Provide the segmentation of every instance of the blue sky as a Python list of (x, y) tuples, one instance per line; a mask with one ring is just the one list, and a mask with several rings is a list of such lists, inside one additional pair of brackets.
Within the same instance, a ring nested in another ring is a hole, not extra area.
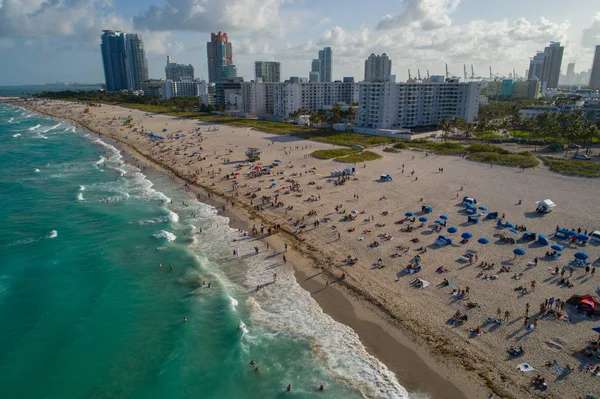
[(591, 68), (594, 45), (600, 45), (600, 1), (596, 0), (411, 0), (371, 0), (367, 1), (331, 0), (160, 0), (0, 0), (0, 85), (44, 83), (58, 81), (103, 82), (99, 40), (102, 29), (119, 29), (143, 34), (151, 77), (164, 77), (164, 66), (167, 53), (177, 61), (194, 65), (197, 77), (206, 77), (206, 43), (211, 31), (226, 30), (233, 45), (234, 61), (245, 80), (252, 79), (253, 61), (258, 60), (282, 61), (282, 76), (307, 76), (311, 59), (316, 57), (319, 47), (332, 46), (334, 53), (334, 79), (352, 75), (360, 81), (363, 74), (364, 59), (371, 53), (387, 53), (393, 61), (392, 71), (401, 81), (406, 79), (408, 70), (443, 74), (445, 62), (453, 74), (462, 75), (463, 64), (474, 64), (476, 73), (487, 76), (491, 65), (495, 73), (506, 75), (515, 68), (518, 74), (524, 74), (529, 58), (551, 41), (561, 41), (565, 46), (563, 74), (567, 63), (576, 61), (576, 72)]

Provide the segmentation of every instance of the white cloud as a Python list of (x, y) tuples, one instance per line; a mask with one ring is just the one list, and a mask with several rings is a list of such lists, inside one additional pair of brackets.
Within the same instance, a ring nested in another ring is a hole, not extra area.
[(148, 57), (163, 57), (166, 55), (177, 55), (184, 51), (185, 47), (180, 41), (173, 41), (171, 32), (161, 31), (141, 31), (145, 51)]
[(590, 27), (583, 29), (582, 33), (581, 44), (583, 47), (590, 48), (600, 45), (600, 12), (595, 15), (596, 16), (592, 19), (592, 23)]
[(325, 25), (331, 22), (331, 19), (328, 17), (324, 17), (319, 21), (319, 25)]
[(222, 31), (251, 33), (257, 31), (264, 31), (280, 33), (283, 26), (280, 19), (279, 10), (284, 0), (224, 0), (218, 1), (196, 0), (167, 0), (167, 4), (163, 6), (153, 6), (140, 15), (134, 17), (135, 27), (151, 30), (176, 30), (202, 32)]
[(404, 8), (403, 12), (397, 15), (386, 15), (381, 19), (376, 28), (378, 30), (385, 30), (405, 27), (410, 26), (418, 26), (425, 30), (431, 30), (451, 26), (451, 20), (449, 16), (459, 5), (461, 0), (405, 0), (403, 3)]

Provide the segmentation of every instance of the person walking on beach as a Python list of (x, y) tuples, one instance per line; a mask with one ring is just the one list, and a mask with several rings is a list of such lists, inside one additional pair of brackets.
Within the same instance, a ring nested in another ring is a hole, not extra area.
[(275, 274), (277, 273), (273, 274), (273, 283), (276, 283), (277, 281), (277, 274)]
[(508, 321), (509, 319), (510, 313), (507, 309), (504, 314), (504, 321)]
[(288, 249), (288, 244), (286, 243), (284, 243), (284, 248), (286, 253)]
[(287, 260), (285, 254), (283, 254), (283, 261), (285, 265), (287, 262)]

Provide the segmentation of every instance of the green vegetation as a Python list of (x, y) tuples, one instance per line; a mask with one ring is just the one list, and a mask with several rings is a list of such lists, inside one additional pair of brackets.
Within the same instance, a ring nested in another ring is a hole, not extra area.
[(369, 151), (362, 151), (357, 153), (346, 156), (347, 157), (336, 158), (336, 161), (350, 163), (356, 163), (370, 161), (377, 160), (382, 158), (382, 156), (373, 152)]
[(501, 147), (492, 145), (477, 144), (473, 144), (466, 148), (466, 151), (473, 153), (480, 152), (485, 152), (503, 154), (510, 154), (510, 151), (506, 150)]
[(495, 152), (473, 152), (466, 159), (473, 161), (514, 167), (525, 168), (531, 168), (536, 167), (540, 164), (538, 159), (530, 155), (529, 156), (517, 154), (506, 154)]
[(339, 162), (354, 163), (376, 160), (382, 158), (380, 155), (370, 151), (363, 151), (351, 149), (332, 149), (330, 150), (318, 150), (313, 152), (312, 155), (313, 156), (320, 159), (334, 159)]
[(448, 142), (442, 143), (438, 143), (422, 141), (410, 141), (407, 145), (412, 148), (429, 152), (445, 155), (454, 155), (461, 154), (466, 152), (466, 148), (458, 143), (452, 143)]
[(395, 149), (404, 149), (408, 148), (407, 144), (403, 142), (398, 142), (393, 145), (394, 150)]
[(544, 164), (548, 165), (550, 170), (559, 173), (569, 175), (575, 175), (587, 177), (600, 177), (600, 164), (590, 161), (568, 160), (557, 159), (552, 157), (542, 157)]
[(387, 147), (383, 149), (384, 152), (391, 153), (399, 153), (402, 151), (392, 147)]
[(317, 158), (322, 159), (331, 159), (346, 156), (359, 152), (358, 150), (348, 149), (332, 149), (330, 150), (318, 150), (314, 151), (311, 155)]
[(351, 133), (341, 132), (329, 129), (314, 129), (306, 128), (306, 131), (299, 133), (293, 133), (292, 135), (297, 137), (326, 143), (334, 145), (347, 146), (352, 146), (359, 145), (363, 147), (370, 147), (395, 142), (395, 140), (390, 138), (376, 136), (364, 135), (356, 133)]

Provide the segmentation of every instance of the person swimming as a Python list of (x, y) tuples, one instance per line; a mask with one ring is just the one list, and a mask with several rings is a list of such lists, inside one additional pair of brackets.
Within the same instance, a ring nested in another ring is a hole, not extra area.
[(253, 360), (251, 360), (250, 363), (250, 365), (256, 365), (257, 363)]
[(324, 390), (324, 386), (322, 385), (321, 384), (318, 390), (321, 392), (325, 391)]
[(293, 385), (289, 384), (286, 389), (288, 392), (291, 391), (292, 391), (292, 386)]

